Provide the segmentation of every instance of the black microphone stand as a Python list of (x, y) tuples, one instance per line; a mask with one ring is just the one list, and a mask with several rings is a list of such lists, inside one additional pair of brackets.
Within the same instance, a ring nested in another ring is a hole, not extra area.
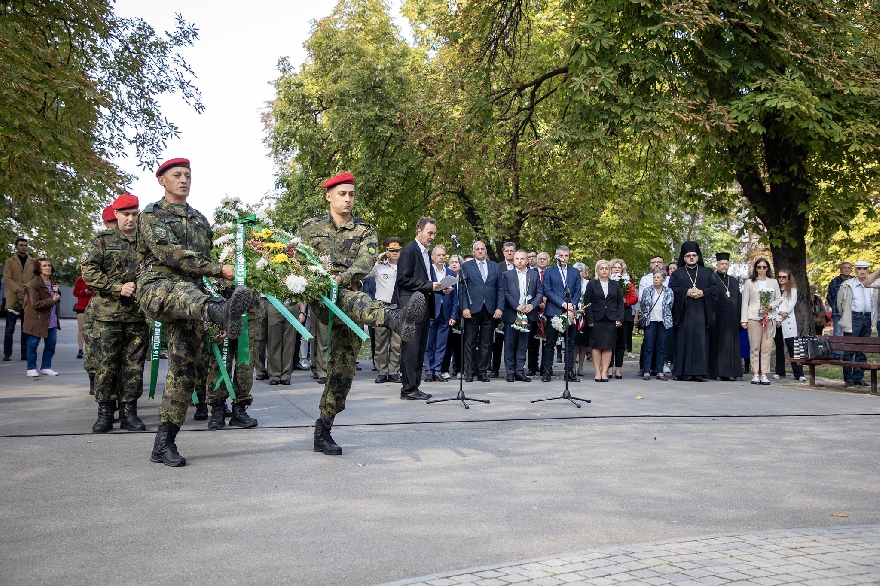
[[(568, 325), (562, 333), (563, 339), (564, 373), (565, 387), (562, 395), (555, 397), (534, 399), (529, 402), (534, 403), (544, 401), (563, 400), (567, 400), (572, 403), (575, 407), (580, 408), (581, 406), (577, 401), (591, 403), (591, 400), (574, 397), (570, 394), (569, 387), (569, 377), (573, 372), (574, 366), (572, 363), (571, 369), (565, 368), (568, 367), (567, 360), (568, 356), (567, 352), (568, 348), (568, 327), (573, 327)], [(566, 303), (571, 304), (571, 294), (567, 286), (565, 290)]]
[[(425, 402), (429, 404), (452, 401), (461, 401), (465, 409), (470, 409), (466, 401), (478, 402), (482, 403), (489, 404), (491, 400), (468, 398), (463, 391), (464, 373), (464, 355), (466, 347), (465, 325), (463, 317), (463, 301), (461, 293), (459, 297), (458, 324), (460, 324), (461, 332), (461, 338), (459, 358), (459, 390), (455, 397), (440, 399), (430, 399)], [(458, 279), (461, 292), (462, 290), (467, 297), (469, 307), (471, 300), (464, 273), (463, 264), (461, 262), (458, 273)], [(460, 250), (460, 244), (456, 243), (456, 254), (461, 259)]]

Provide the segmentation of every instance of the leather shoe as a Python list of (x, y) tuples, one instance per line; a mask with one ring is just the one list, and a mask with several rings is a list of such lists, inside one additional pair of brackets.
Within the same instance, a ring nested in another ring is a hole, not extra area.
[(553, 377), (549, 374), (544, 374), (542, 377), (542, 382), (551, 382), (552, 378)]
[(441, 377), (443, 376), (438, 375), (434, 375), (433, 377), (433, 381), (438, 382), (448, 382), (448, 379)]
[(402, 378), (400, 374), (393, 374), (395, 375), (390, 375), (388, 378), (388, 382), (395, 383), (403, 383)]
[(531, 377), (536, 375), (536, 371), (530, 369), (526, 372), (526, 376)]
[(479, 376), (479, 381), (482, 382), (491, 382), (491, 378), (488, 375), (484, 374)]
[(406, 400), (425, 400), (430, 399), (432, 395), (425, 393), (418, 389), (414, 389), (410, 391), (405, 393), (401, 392), (400, 398)]
[(318, 384), (322, 384), (320, 385), (326, 384), (326, 377), (319, 377), (317, 380)]
[(259, 381), (265, 380), (269, 377), (268, 376), (267, 374), (257, 374), (255, 377), (256, 380), (261, 380)]
[(515, 374), (514, 378), (516, 381), (525, 382), (531, 382), (531, 377), (527, 375), (521, 374)]
[(290, 380), (286, 379), (285, 380), (281, 380), (280, 383), (282, 385), (288, 386), (291, 384)]
[(376, 377), (375, 382), (375, 383), (380, 384), (389, 382), (388, 380), (388, 376), (386, 375), (380, 375)]
[(269, 385), (275, 386), (280, 384), (280, 381), (278, 380), (270, 380)]
[(490, 371), (488, 374), (489, 378), (500, 378), (500, 374), (499, 371)]
[(464, 380), (466, 382), (473, 382), (473, 375), (467, 374), (469, 375), (465, 375)]
[(514, 375), (507, 375), (506, 378), (506, 382), (511, 382), (509, 383), (515, 382), (515, 380)]
[(565, 375), (565, 380), (569, 381), (570, 382), (580, 382), (580, 380), (574, 373), (569, 371)]

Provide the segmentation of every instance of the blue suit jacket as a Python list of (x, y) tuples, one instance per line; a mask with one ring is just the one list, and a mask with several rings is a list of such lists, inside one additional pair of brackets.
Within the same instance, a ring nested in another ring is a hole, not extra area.
[[(458, 306), (459, 302), (458, 289), (459, 285), (455, 284), (451, 293), (447, 295), (443, 295), (439, 293), (434, 293), (434, 310), (433, 319), (441, 318), (446, 321), (453, 319), (458, 319)], [(437, 274), (437, 279), (441, 280), (446, 276), (456, 277), (456, 273), (449, 268), (445, 266), (445, 273)]]
[[(515, 269), (504, 272), (501, 279), (501, 295), (504, 300), (502, 308), (502, 322), (513, 323), (516, 319), (516, 309), (520, 302), (519, 280)], [(525, 303), (533, 305), (533, 310), (527, 316), (530, 321), (536, 321), (538, 316), (538, 306), (543, 296), (543, 289), (537, 270), (526, 270), (526, 293), (529, 297)]]
[(487, 260), (487, 279), (484, 284), (476, 261), (472, 259), (461, 265), (467, 290), (462, 289), (460, 302), (464, 309), (468, 309), (473, 313), (479, 312), (484, 306), (491, 315), (497, 308), (502, 306), (503, 301), (500, 297), (500, 291), (499, 287), (500, 273), (497, 263)]
[[(580, 306), (581, 290), (581, 277), (579, 271), (570, 266), (566, 267), (566, 277), (564, 287), (560, 269), (558, 265), (548, 267), (545, 271), (543, 284), (544, 288), (543, 294), (547, 299), (544, 314), (548, 318), (563, 314), (562, 304), (568, 302), (573, 303), (576, 309)], [(568, 297), (570, 301), (566, 301), (566, 292), (568, 292)]]

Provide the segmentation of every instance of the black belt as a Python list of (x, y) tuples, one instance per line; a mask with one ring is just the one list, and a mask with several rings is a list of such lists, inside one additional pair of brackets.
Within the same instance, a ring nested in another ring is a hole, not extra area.
[(854, 316), (871, 316), (872, 314), (872, 312), (852, 312), (851, 315)]

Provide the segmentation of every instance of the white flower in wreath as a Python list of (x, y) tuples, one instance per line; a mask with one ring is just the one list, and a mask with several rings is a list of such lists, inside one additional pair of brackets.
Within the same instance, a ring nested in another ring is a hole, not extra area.
[(532, 295), (527, 295), (525, 299), (526, 302), (530, 301), (533, 297)]
[(221, 263), (231, 256), (234, 252), (234, 247), (230, 246), (225, 246), (222, 251), (218, 259)]
[(214, 247), (218, 247), (234, 239), (235, 235), (231, 233), (220, 236), (214, 240), (213, 245)]
[(308, 281), (303, 277), (296, 275), (290, 275), (286, 278), (285, 283), (287, 287), (294, 295), (298, 295), (304, 292), (308, 285)]
[(551, 320), (551, 324), (554, 329), (562, 333), (566, 331), (566, 325), (563, 320), (562, 316), (558, 315), (559, 316), (554, 316)]
[(255, 267), (259, 270), (264, 270), (269, 264), (268, 260), (264, 258), (260, 258), (257, 262)]

